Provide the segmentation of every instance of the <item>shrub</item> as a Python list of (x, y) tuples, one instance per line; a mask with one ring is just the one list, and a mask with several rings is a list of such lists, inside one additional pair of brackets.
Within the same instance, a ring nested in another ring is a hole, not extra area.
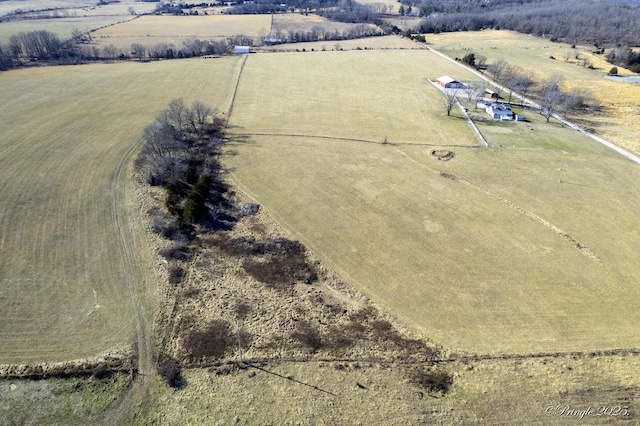
[(614, 66), (614, 67), (611, 68), (608, 74), (611, 75), (618, 75), (618, 68)]
[(173, 361), (165, 361), (157, 367), (158, 374), (163, 378), (166, 384), (172, 388), (181, 388), (185, 386), (185, 383), (181, 374), (181, 370), (177, 363)]
[(447, 372), (441, 369), (427, 370), (421, 367), (416, 367), (408, 371), (407, 378), (411, 383), (416, 384), (426, 391), (432, 393), (438, 393), (436, 392), (446, 393), (451, 385), (453, 380), (452, 376)]
[(169, 247), (163, 248), (159, 252), (162, 256), (168, 259), (172, 259), (184, 261), (189, 259), (191, 254), (189, 249), (187, 245), (181, 242), (176, 242)]
[(183, 268), (182, 268), (178, 266), (174, 265), (169, 268), (169, 283), (175, 285), (179, 284), (185, 276), (185, 272)]
[(291, 335), (292, 338), (302, 344), (302, 346), (306, 349), (311, 353), (316, 352), (322, 345), (322, 340), (319, 332), (313, 328), (306, 322), (300, 322), (297, 326), (295, 331)]
[(106, 377), (110, 374), (106, 367), (102, 364), (97, 365), (92, 371), (92, 377), (93, 377), (97, 379), (102, 379)]
[(222, 358), (228, 350), (235, 347), (236, 341), (235, 336), (232, 332), (229, 323), (223, 320), (214, 320), (203, 330), (199, 330), (191, 331), (185, 340), (185, 349), (189, 355), (194, 361), (203, 357), (210, 358)]
[(165, 214), (160, 213), (153, 216), (153, 222), (154, 230), (165, 238), (170, 239), (176, 239), (181, 236), (178, 222), (170, 216)]

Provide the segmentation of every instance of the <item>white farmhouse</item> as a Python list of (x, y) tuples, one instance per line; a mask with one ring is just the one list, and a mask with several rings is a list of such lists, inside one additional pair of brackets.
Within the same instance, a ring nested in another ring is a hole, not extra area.
[(493, 118), (503, 120), (514, 120), (514, 114), (509, 106), (507, 105), (497, 103), (493, 103), (486, 107), (486, 112)]

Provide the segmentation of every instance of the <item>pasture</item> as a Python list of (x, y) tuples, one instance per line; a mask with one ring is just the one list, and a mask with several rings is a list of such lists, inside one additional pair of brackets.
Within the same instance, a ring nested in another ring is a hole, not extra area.
[[(484, 55), (489, 63), (498, 58), (532, 71), (541, 80), (555, 73), (564, 76), (566, 89), (577, 87), (589, 89), (594, 94), (603, 107), (603, 111), (597, 114), (577, 116), (583, 126), (591, 129), (598, 135), (637, 154), (640, 154), (640, 123), (636, 118), (640, 112), (637, 100), (640, 96), (640, 85), (613, 81), (603, 78), (612, 66), (600, 56), (592, 54), (594, 47), (580, 46), (574, 48), (564, 43), (554, 43), (548, 40), (507, 31), (486, 30), (472, 33), (460, 32), (425, 36), (430, 47), (442, 52), (453, 58), (460, 58), (472, 51), (478, 55)], [(591, 61), (594, 69), (581, 66), (581, 61), (576, 59), (576, 54)], [(618, 67), (621, 75), (633, 75), (629, 71)]]
[[(262, 203), (281, 223), (298, 235), (311, 250), (346, 277), (351, 284), (409, 325), (448, 348), (477, 353), (576, 351), (638, 346), (640, 335), (633, 324), (640, 319), (633, 301), (640, 295), (635, 284), (636, 232), (640, 193), (631, 183), (640, 178), (638, 166), (575, 132), (542, 126), (530, 133), (523, 132), (517, 149), (473, 149), (468, 146), (477, 142), (467, 124), (457, 116), (447, 118), (437, 90), (425, 82), (425, 77), (452, 74), (464, 80), (465, 71), (427, 51), (365, 52), (351, 51), (249, 56), (242, 74), (229, 129), (248, 140), (231, 145), (234, 155), (227, 159), (237, 184)], [(439, 147), (455, 151), (455, 158), (444, 163), (429, 156), (430, 151)]]
[(22, 32), (27, 32), (41, 30), (46, 30), (57, 35), (62, 41), (71, 38), (72, 30), (77, 29), (87, 32), (93, 29), (110, 26), (133, 18), (132, 16), (92, 16), (90, 17), (73, 17), (50, 19), (41, 19), (25, 20), (4, 22), (0, 24), (0, 44), (4, 45), (8, 45), (11, 36)]
[(286, 52), (309, 51), (354, 50), (387, 50), (394, 49), (425, 50), (424, 46), (405, 38), (393, 35), (382, 36), (345, 40), (332, 40), (312, 42), (291, 43), (268, 46), (263, 46), (259, 48), (261, 52)]
[(271, 15), (209, 15), (207, 16), (145, 16), (114, 26), (98, 30), (93, 34), (94, 40), (100, 46), (111, 44), (120, 48), (129, 48), (133, 42), (145, 45), (165, 43), (181, 46), (183, 41), (192, 38), (204, 40), (220, 39), (241, 34), (252, 38), (268, 34), (271, 29)]
[[(18, 363), (75, 359), (130, 347), (134, 324), (131, 298), (146, 294), (153, 271), (153, 252), (146, 247), (145, 229), (139, 218), (140, 201), (135, 198), (129, 173), (131, 160), (143, 129), (171, 99), (183, 97), (187, 103), (197, 99), (219, 109), (228, 108), (241, 58), (230, 57), (215, 61), (193, 60), (160, 62), (145, 64), (95, 65), (39, 68), (7, 72), (0, 75), (0, 90), (6, 100), (0, 108), (0, 127), (4, 129), (0, 149), (0, 168), (2, 172), (0, 218), (0, 279), (2, 296), (0, 300), (0, 363)], [(146, 298), (138, 302), (145, 305), (154, 301)]]
[[(19, 9), (26, 12), (33, 11), (19, 16), (24, 19), (0, 23), (0, 45), (6, 45), (12, 35), (22, 32), (26, 32), (38, 30), (46, 30), (55, 34), (62, 40), (69, 39), (73, 30), (89, 31), (127, 21), (134, 18), (127, 9), (132, 6), (137, 13), (151, 12), (155, 7), (155, 3), (143, 3), (131, 1), (125, 1), (104, 5), (97, 5), (93, 2), (83, 1), (54, 1), (48, 0), (47, 2), (17, 1), (0, 2), (0, 16)], [(56, 8), (53, 10), (43, 11), (48, 8)]]

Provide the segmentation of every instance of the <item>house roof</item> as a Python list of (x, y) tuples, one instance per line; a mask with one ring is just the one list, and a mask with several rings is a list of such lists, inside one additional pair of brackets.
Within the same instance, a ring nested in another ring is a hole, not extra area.
[(460, 83), (459, 81), (449, 76), (445, 75), (436, 80), (444, 84), (456, 82), (456, 83)]
[(491, 108), (493, 112), (507, 112), (511, 113), (512, 112), (510, 107), (506, 105), (500, 104), (493, 104), (488, 107)]

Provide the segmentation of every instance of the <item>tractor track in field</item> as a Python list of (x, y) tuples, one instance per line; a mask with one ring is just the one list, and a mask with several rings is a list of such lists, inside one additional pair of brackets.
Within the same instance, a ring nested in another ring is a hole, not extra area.
[(135, 350), (134, 354), (132, 375), (134, 379), (128, 390), (106, 411), (97, 419), (98, 423), (110, 425), (120, 425), (130, 423), (134, 416), (136, 409), (148, 392), (151, 381), (145, 378), (152, 373), (154, 362), (150, 313), (145, 308), (146, 304), (143, 299), (145, 294), (145, 282), (142, 278), (141, 272), (143, 263), (136, 243), (135, 234), (129, 213), (130, 191), (131, 180), (125, 173), (131, 163), (132, 157), (142, 143), (139, 141), (131, 146), (118, 164), (113, 174), (110, 185), (112, 197), (112, 213), (113, 223), (119, 242), (119, 254), (122, 264), (125, 281), (125, 286), (129, 294), (131, 302)]
[(496, 201), (501, 203), (509, 207), (519, 213), (535, 221), (554, 232), (554, 233), (567, 241), (585, 256), (599, 265), (603, 264), (602, 260), (587, 247), (569, 234), (555, 225), (546, 220), (540, 216), (526, 209), (475, 184), (452, 173), (440, 172), (429, 167), (411, 158), (407, 154), (396, 148), (397, 151), (411, 161), (419, 165), (432, 173), (437, 174), (452, 181), (460, 183), (481, 193)]

